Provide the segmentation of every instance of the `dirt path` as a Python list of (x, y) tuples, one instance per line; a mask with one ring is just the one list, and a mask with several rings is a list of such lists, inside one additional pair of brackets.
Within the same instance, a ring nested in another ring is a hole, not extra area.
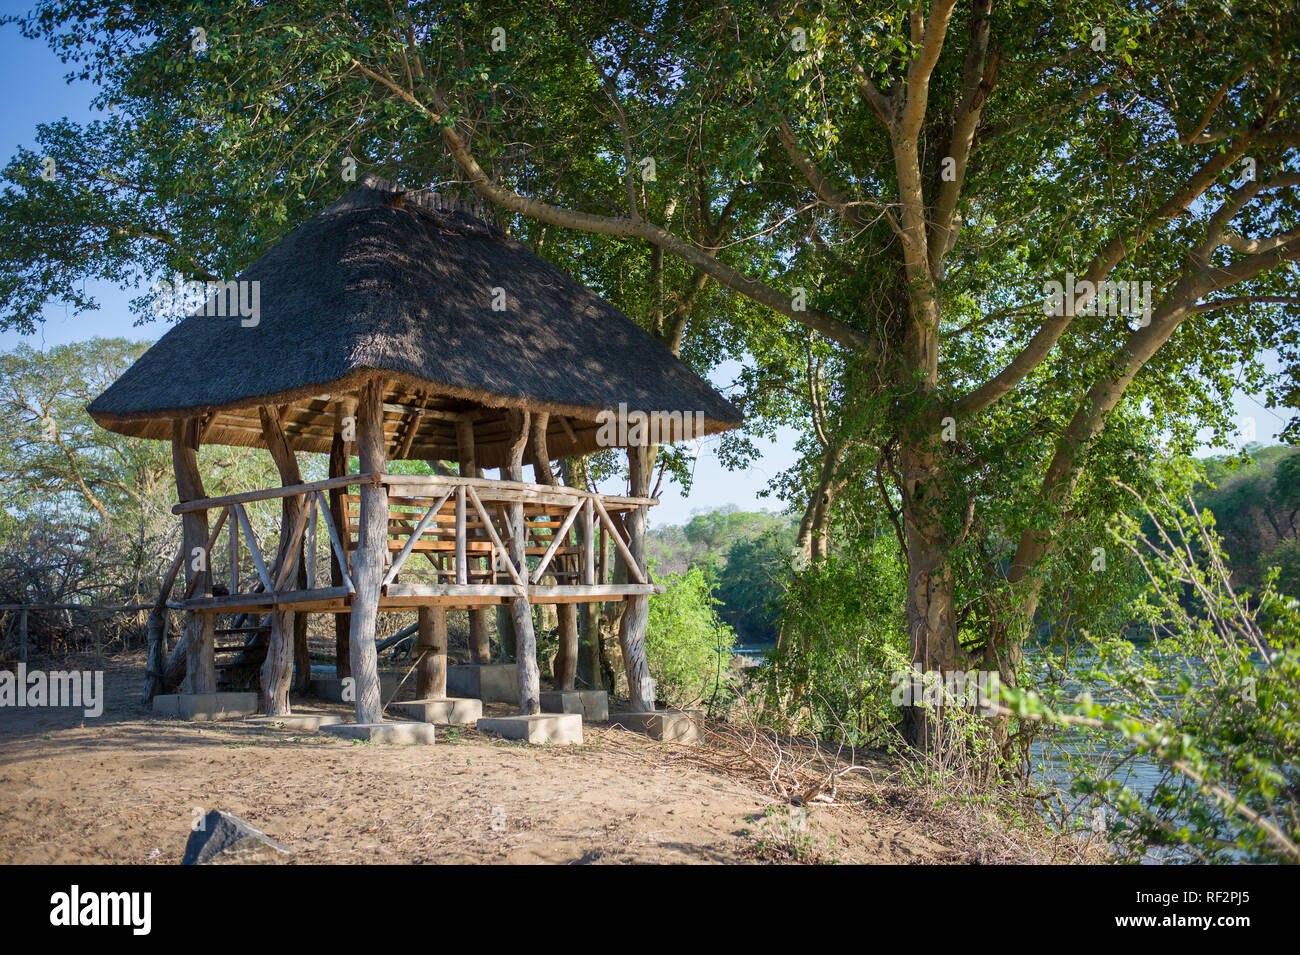
[[(406, 747), (359, 743), (238, 723), (198, 724), (156, 719), (137, 702), (142, 672), (139, 659), (120, 659), (105, 666), (106, 711), (94, 721), (67, 709), (0, 709), (0, 863), (178, 863), (194, 818), (214, 808), (234, 812), (294, 849), (301, 863), (718, 863), (790, 859), (871, 863), (967, 861), (971, 850), (939, 844), (924, 821), (899, 819), (896, 814), (815, 806), (806, 813), (778, 804), (755, 784), (672, 758), (661, 745), (629, 732), (587, 725), (582, 747), (535, 747), (499, 740), (469, 728), (441, 729), (435, 745)], [(295, 703), (296, 711), (330, 707)]]

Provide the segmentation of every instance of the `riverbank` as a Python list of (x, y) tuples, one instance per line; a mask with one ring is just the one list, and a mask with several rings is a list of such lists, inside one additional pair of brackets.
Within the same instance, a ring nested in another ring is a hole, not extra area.
[[(805, 802), (754, 770), (761, 753), (743, 753), (744, 731), (726, 730), (704, 747), (674, 747), (602, 725), (587, 725), (582, 747), (532, 747), (491, 737), (471, 728), (441, 728), (433, 746), (402, 747), (360, 743), (239, 723), (199, 724), (157, 719), (138, 701), (144, 658), (131, 654), (104, 661), (104, 714), (92, 720), (70, 709), (0, 709), (0, 863), (176, 864), (182, 856), (193, 818), (215, 808), (234, 812), (294, 849), (302, 863), (729, 863), (768, 862), (917, 863), (1072, 862), (1069, 849), (1042, 834), (1016, 831), (986, 811), (943, 804), (899, 785), (895, 766), (883, 758), (858, 759), (856, 770)], [(90, 667), (93, 661), (63, 661), (59, 668)], [(331, 709), (309, 700), (301, 708)]]

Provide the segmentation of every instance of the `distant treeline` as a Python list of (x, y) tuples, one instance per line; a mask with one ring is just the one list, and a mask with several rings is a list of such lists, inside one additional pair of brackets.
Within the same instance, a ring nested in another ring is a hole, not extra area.
[(1198, 509), (1207, 509), (1213, 514), (1216, 526), (1230, 559), (1234, 587), (1257, 591), (1264, 576), (1272, 566), (1279, 569), (1278, 589), (1286, 594), (1300, 598), (1300, 448), (1279, 445), (1267, 447), (1249, 446), (1245, 456), (1211, 458), (1204, 461), (1207, 483), (1198, 488), (1193, 497)]
[[(767, 511), (748, 512), (731, 505), (694, 515), (686, 524), (652, 528), (647, 543), (656, 574), (680, 574), (690, 567), (700, 567), (713, 579), (720, 617), (733, 628), (743, 645), (771, 644), (776, 640), (781, 602), (789, 578), (796, 531), (792, 517)], [(1205, 480), (1193, 497), (1198, 509), (1211, 511), (1231, 561), (1233, 585), (1255, 592), (1270, 567), (1280, 568), (1278, 590), (1300, 598), (1300, 448), (1281, 446), (1249, 446), (1245, 455), (1204, 458)]]
[(791, 517), (766, 511), (744, 512), (732, 505), (694, 515), (687, 524), (653, 528), (648, 536), (648, 551), (654, 572), (660, 576), (682, 573), (690, 567), (701, 567), (715, 584), (714, 595), (721, 603), (717, 611), (744, 645), (772, 644), (776, 641), (779, 618), (779, 604), (790, 569), (795, 541), (795, 527)]

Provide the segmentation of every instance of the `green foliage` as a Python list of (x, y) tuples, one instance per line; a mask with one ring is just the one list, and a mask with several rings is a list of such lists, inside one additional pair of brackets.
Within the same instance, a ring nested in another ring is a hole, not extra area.
[[(1281, 446), (1266, 447), (1252, 446), (1242, 456), (1209, 458), (1204, 462), (1206, 487), (1199, 488), (1194, 496), (1197, 507), (1212, 513), (1232, 570), (1234, 584), (1258, 590), (1270, 567), (1288, 564), (1300, 529), (1300, 449)], [(1280, 579), (1278, 587), (1284, 593), (1300, 597), (1294, 574), (1288, 570)]]
[(834, 555), (793, 575), (786, 596), (780, 645), (768, 655), (769, 698), (781, 702), (778, 708), (768, 713), (769, 719), (790, 730), (849, 741), (857, 745), (878, 745), (897, 739), (893, 729), (899, 714), (890, 699), (893, 675), (908, 667), (908, 645), (902, 596), (905, 579), (891, 540), (881, 537), (862, 547)]
[(695, 514), (684, 527), (670, 526), (655, 528), (648, 536), (648, 554), (662, 572), (682, 574), (691, 568), (702, 568), (714, 581), (721, 616), (745, 646), (769, 644), (776, 639), (776, 620), (795, 535), (788, 517), (767, 512), (742, 512), (733, 505)]
[(1215, 862), (1300, 860), (1300, 602), (1280, 595), (1269, 578), (1256, 598), (1233, 589), (1213, 522), (1162, 497), (1143, 512), (1151, 532), (1131, 518), (1117, 537), (1147, 569), (1151, 589), (1132, 603), (1131, 612), (1149, 628), (1154, 638), (1143, 647), (1117, 636), (1088, 636), (1091, 664), (1078, 675), (1086, 691), (1065, 687), (1041, 694), (1012, 691), (1007, 696), (1018, 716), (1070, 729), (1048, 739), (1063, 749), (1074, 772), (1073, 792), (1082, 799), (1071, 815), (1084, 826), (1103, 830), (1121, 854), (1139, 859), (1154, 850), (1159, 856)]
[(758, 536), (736, 540), (727, 550), (725, 563), (719, 574), (717, 595), (722, 605), (722, 617), (734, 628), (745, 645), (773, 644), (777, 637), (777, 624), (781, 601), (791, 561), (793, 534), (789, 526), (768, 529)]
[[(155, 599), (162, 575), (179, 546), (181, 521), (170, 512), (176, 496), (169, 442), (131, 438), (99, 428), (88, 415), (85, 405), (123, 372), (146, 346), (121, 339), (93, 339), (40, 351), (24, 345), (0, 355), (0, 602), (130, 604)], [(276, 485), (279, 479), (267, 453), (255, 449), (205, 446), (199, 454), (207, 493), (217, 495)], [(70, 633), (80, 640), (87, 617), (40, 620), (37, 644), (48, 650)], [(262, 541), (272, 541), (280, 531), (277, 502), (258, 502), (247, 510)], [(324, 462), (308, 463), (306, 479), (323, 476)], [(134, 628), (125, 621), (124, 636), (134, 635)]]
[(736, 643), (735, 635), (717, 614), (718, 601), (713, 595), (713, 582), (700, 567), (694, 567), (682, 574), (655, 581), (666, 585), (665, 594), (651, 596), (646, 642), (651, 674), (656, 682), (658, 697), (675, 706), (691, 707), (707, 701), (710, 708), (725, 703), (731, 691), (728, 670), (731, 652)]

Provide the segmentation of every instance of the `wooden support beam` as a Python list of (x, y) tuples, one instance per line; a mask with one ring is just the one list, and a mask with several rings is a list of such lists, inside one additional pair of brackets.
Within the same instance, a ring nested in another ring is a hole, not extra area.
[(142, 695), (142, 702), (149, 705), (156, 694), (164, 691), (167, 649), (166, 642), (168, 599), (185, 556), (185, 551), (182, 543), (168, 568), (160, 587), (158, 598), (150, 610), (146, 627), (148, 644), (145, 688)]
[(418, 610), (418, 637), (416, 650), (420, 654), (417, 669), (417, 699), (445, 698), (447, 694), (447, 608), (442, 606), (420, 606)]
[(633, 555), (628, 543), (624, 542), (623, 537), (600, 499), (598, 497), (593, 499), (594, 506), (599, 514), (602, 522), (612, 537), (619, 552), (627, 565), (629, 574), (635, 578), (638, 583), (647, 583), (646, 579), (641, 569), (640, 562)]
[(379, 479), (375, 474), (361, 473), (354, 475), (343, 475), (316, 482), (299, 483), (297, 487), (287, 491), (284, 487), (262, 489), (214, 498), (206, 498), (177, 504), (172, 509), (173, 514), (181, 515), (193, 512), (204, 511), (234, 503), (242, 504), (265, 500), (282, 498), (286, 496), (316, 490), (340, 489), (340, 493), (349, 485), (361, 485), (374, 482)]
[(532, 574), (531, 582), (535, 584), (540, 582), (556, 552), (565, 541), (572, 526), (584, 507), (584, 502), (578, 501), (573, 504), (560, 526), (553, 535), (551, 542)]
[[(578, 631), (577, 608), (570, 603), (557, 606), (557, 623), (558, 645), (552, 676), (556, 689), (569, 690), (574, 688), (576, 681), (578, 653)], [(536, 483), (554, 487), (559, 485), (552, 470), (547, 435), (550, 415), (543, 412), (535, 415), (532, 423), (531, 445), (533, 452), (534, 475)], [(566, 537), (584, 502), (590, 498), (576, 498), (563, 524), (554, 534), (550, 547), (544, 555), (531, 579), (534, 584), (539, 583), (554, 554)], [(559, 569), (570, 572), (574, 569), (574, 562), (566, 557), (560, 559)]]
[[(333, 402), (334, 423), (329, 458), (329, 478), (334, 479), (342, 478), (349, 474), (352, 448), (354, 442), (356, 421), (355, 417), (356, 403), (352, 396), (344, 396)], [(342, 548), (337, 538), (337, 527), (346, 527), (348, 523), (344, 498), (346, 487), (336, 487), (329, 490), (328, 510), (322, 512), (326, 520), (331, 542), (331, 586), (346, 586), (352, 591), (352, 585), (347, 568), (347, 550)], [(334, 615), (336, 663), (336, 677), (341, 680), (350, 677), (350, 615), (342, 613)]]
[(309, 588), (315, 587), (317, 566), (317, 526), (318, 498), (313, 494), (308, 494), (307, 503), (310, 515), (307, 543), (307, 575)]
[[(185, 629), (186, 686), (191, 693), (210, 693), (216, 691), (216, 676), (214, 652), (215, 637), (212, 620), (196, 614), (187, 614)], [(206, 497), (198, 464), (199, 422), (196, 418), (173, 419), (172, 426), (172, 455), (179, 502), (191, 501)], [(203, 553), (203, 571), (195, 570), (195, 551), (206, 546), (208, 538), (208, 520), (205, 512), (197, 511), (185, 515), (182, 521), (184, 559), (188, 592), (206, 592), (210, 590), (211, 563), (209, 554)]]
[[(344, 586), (349, 594), (355, 593), (355, 587), (350, 572), (348, 553), (341, 540), (334, 519), (331, 508), (321, 507), (321, 513), (324, 520), (331, 545), (332, 554), (340, 572), (340, 582), (334, 586)], [(318, 506), (324, 505), (321, 492), (317, 490)]]
[(407, 417), (405, 430), (393, 458), (398, 459), (405, 458), (410, 451), (424, 416), (424, 409), (429, 400), (429, 395), (422, 391), (417, 394), (416, 402)]
[[(461, 476), (468, 478), (482, 478), (477, 462), (477, 453), (474, 429), (475, 414), (465, 413), (456, 418), (455, 423), (459, 469)], [(473, 663), (486, 664), (491, 662), (489, 610), (476, 608), (469, 611), (470, 645)], [(464, 520), (459, 516), (464, 494), (463, 487), (458, 494), (458, 536)], [(458, 569), (466, 566), (458, 551)]]
[(234, 505), (228, 507), (229, 515), (228, 548), (227, 556), (228, 570), (228, 593), (234, 594), (239, 592), (239, 545), (241, 530)]
[(501, 540), (484, 506), (480, 500), (476, 491), (471, 485), (466, 487), (468, 498), (475, 508), (483, 525), (487, 530), (496, 551), (503, 555), (505, 565), (508, 572), (517, 586), (522, 587), (526, 586), (526, 582), (515, 565), (514, 559)]
[[(592, 492), (562, 485), (540, 486), (509, 479), (494, 481), (490, 479), (440, 475), (385, 474), (378, 476), (362, 474), (351, 480), (353, 484), (376, 480), (390, 486), (390, 492), (396, 496), (428, 496), (435, 488), (463, 484), (489, 491), (494, 501), (536, 504), (568, 504), (575, 498), (592, 497)], [(600, 495), (607, 507), (616, 510), (629, 510), (638, 506), (659, 504), (658, 498), (648, 497)], [(213, 499), (213, 504), (226, 504), (229, 499)], [(509, 467), (504, 467), (502, 473), (509, 473)], [(522, 465), (518, 471), (522, 476)]]
[(382, 582), (382, 587), (386, 587), (396, 578), (402, 567), (424, 532), (433, 521), (443, 505), (452, 494), (454, 490), (448, 489), (426, 512), (414, 528), (399, 555), (393, 562)]
[(221, 531), (229, 513), (229, 508), (220, 510), (216, 524), (212, 528), (207, 540), (203, 546), (204, 561), (207, 568), (206, 574), (196, 574), (189, 581), (183, 599), (187, 599), (193, 595), (201, 581), (205, 581), (210, 585), (212, 575), (212, 555)]
[(260, 546), (250, 521), (242, 504), (236, 503), (231, 505), (244, 535), (253, 563), (265, 590), (269, 592), (273, 591), (271, 578), (260, 552)]
[(462, 584), (468, 584), (467, 529), (467, 505), (466, 490), (463, 485), (456, 488), (455, 519), (455, 568), (457, 583)]
[[(267, 652), (261, 672), (263, 712), (269, 716), (288, 716), (290, 683), (296, 663), (301, 674), (309, 676), (310, 668), (305, 639), (305, 630), (297, 640), (293, 611), (276, 608), (270, 615), (271, 629)], [(302, 529), (305, 525), (304, 493), (282, 497), (279, 544), (268, 590), (276, 592), (282, 589), (296, 572), (300, 557)], [(263, 439), (277, 468), (282, 488), (303, 484), (298, 462), (282, 427), (288, 407), (259, 406)]]
[[(539, 671), (536, 656), (536, 638), (528, 597), (520, 596), (511, 599), (510, 607), (516, 642), (516, 662), (521, 715), (533, 715), (540, 712), (540, 694)], [(530, 412), (511, 409), (506, 414), (515, 437), (508, 449), (507, 463), (503, 470), (509, 480), (522, 483), (524, 454), (529, 434)], [(512, 575), (521, 586), (524, 582), (519, 576), (527, 574), (526, 549), (526, 528), (523, 501), (510, 504), (510, 562), (513, 566)]]
[[(620, 628), (620, 638), (626, 670), (632, 712), (652, 712), (655, 707), (654, 683), (650, 676), (644, 644), (649, 614), (648, 595), (636, 595), (629, 598)], [(647, 583), (639, 568), (644, 567), (646, 545), (645, 538), (647, 516), (645, 507), (640, 507), (630, 513), (627, 520), (631, 548), (623, 548), (621, 536), (615, 534), (615, 542), (623, 551), (629, 572), (637, 576), (640, 583)], [(628, 455), (632, 495), (648, 494), (651, 465), (650, 448), (643, 446), (628, 448)]]
[(583, 552), (582, 565), (582, 575), (584, 585), (590, 586), (596, 583), (594, 508), (593, 501), (589, 497), (583, 504), (583, 512), (581, 528)]
[[(352, 574), (356, 590), (353, 597), (350, 624), (350, 653), (355, 689), (355, 718), (357, 723), (377, 723), (383, 721), (375, 641), (377, 618), (387, 547), (388, 508), (386, 490), (382, 484), (363, 484), (360, 493), (360, 515), (357, 548), (353, 555)], [(373, 379), (362, 386), (357, 411), (357, 447), (361, 471), (382, 474), (386, 467), (382, 404), (383, 380)]]

